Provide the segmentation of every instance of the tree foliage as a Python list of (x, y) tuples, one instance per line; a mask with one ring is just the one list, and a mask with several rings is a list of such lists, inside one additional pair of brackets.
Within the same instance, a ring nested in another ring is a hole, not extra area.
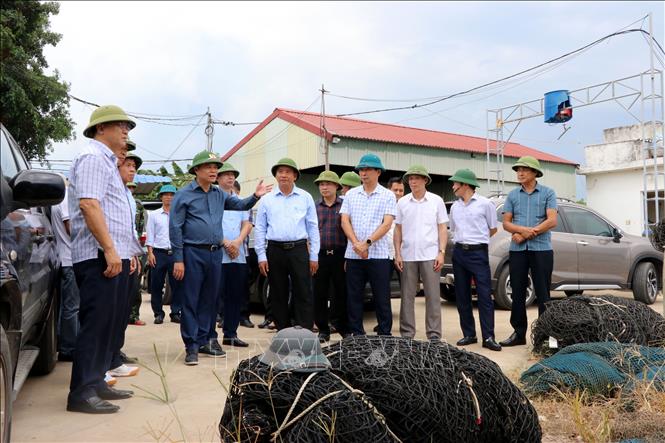
[(28, 159), (44, 160), (47, 154), (53, 150), (51, 143), (73, 139), (73, 123), (69, 115), (69, 85), (62, 81), (57, 70), (50, 76), (43, 71), (49, 66), (42, 52), (45, 45), (56, 46), (62, 35), (50, 31), (49, 17), (59, 12), (59, 5), (54, 2), (40, 2), (32, 0), (4, 0), (0, 5), (0, 37), (1, 41), (0, 60), (2, 68), (0, 72), (0, 94), (2, 101), (0, 112), (0, 120), (9, 130)]

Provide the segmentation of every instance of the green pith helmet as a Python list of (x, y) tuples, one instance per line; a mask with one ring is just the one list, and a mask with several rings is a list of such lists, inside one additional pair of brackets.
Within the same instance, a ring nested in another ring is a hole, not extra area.
[(131, 181), (126, 184), (126, 187), (130, 188), (131, 187), (137, 188), (137, 184), (135, 182)]
[(274, 178), (275, 177), (277, 169), (281, 166), (287, 166), (293, 169), (296, 173), (296, 182), (298, 179), (300, 174), (297, 165), (294, 160), (290, 158), (285, 157), (281, 159), (271, 168), (271, 172)]
[(132, 120), (129, 117), (123, 109), (115, 105), (104, 105), (106, 106), (101, 106), (94, 110), (90, 117), (90, 120), (88, 125), (83, 132), (84, 136), (90, 138), (94, 138), (96, 125), (103, 123), (106, 123), (120, 121), (124, 121), (129, 123), (132, 130), (137, 124)]
[(135, 170), (138, 171), (143, 162), (141, 158), (137, 155), (131, 152), (128, 152), (126, 156), (125, 160), (130, 160), (128, 159), (134, 160), (135, 164)]
[(205, 150), (195, 155), (193, 162), (188, 171), (191, 174), (195, 175), (195, 168), (204, 164), (212, 163), (217, 164), (220, 168), (223, 167), (223, 163), (215, 153)]
[(310, 331), (299, 326), (286, 328), (279, 331), (272, 340), (269, 348), (259, 357), (259, 361), (264, 364), (273, 366), (276, 370), (292, 370), (295, 372), (318, 372), (328, 370), (331, 366), (329, 361), (322, 351), (317, 335)]
[(427, 169), (421, 165), (412, 165), (403, 176), (403, 181), (408, 184), (408, 179), (410, 175), (418, 175), (426, 178), (426, 185), (430, 184), (432, 180), (428, 173)]
[(341, 189), (341, 186), (339, 176), (333, 171), (322, 171), (318, 177), (314, 181), (315, 184), (318, 184), (320, 182), (330, 182), (336, 184), (338, 189)]
[(348, 171), (343, 174), (340, 179), (339, 183), (343, 186), (347, 186), (353, 188), (361, 185), (361, 180), (358, 174), (352, 171)]
[(233, 172), (236, 179), (237, 179), (240, 174), (240, 172), (236, 169), (235, 169), (233, 165), (227, 162), (225, 162), (222, 167), (218, 170), (218, 174), (217, 175), (218, 177), (222, 174), (226, 172)]
[(165, 193), (171, 193), (175, 194), (177, 192), (177, 188), (174, 185), (170, 184), (164, 184), (166, 185), (162, 185), (158, 193), (158, 197)]
[(453, 182), (465, 183), (476, 187), (476, 188), (480, 187), (477, 180), (475, 173), (469, 169), (458, 169), (453, 176), (447, 180)]
[(129, 139), (128, 138), (126, 142), (127, 146), (127, 150), (129, 151), (132, 151), (136, 149), (136, 143)]
[(519, 158), (517, 162), (511, 168), (516, 171), (518, 167), (527, 167), (533, 169), (536, 173), (536, 177), (542, 177), (543, 173), (540, 165), (539, 160), (534, 157), (530, 156), (524, 156)]
[(372, 168), (381, 170), (382, 172), (386, 172), (380, 158), (377, 155), (372, 153), (369, 153), (362, 156), (358, 164), (355, 168), (357, 170), (364, 168)]

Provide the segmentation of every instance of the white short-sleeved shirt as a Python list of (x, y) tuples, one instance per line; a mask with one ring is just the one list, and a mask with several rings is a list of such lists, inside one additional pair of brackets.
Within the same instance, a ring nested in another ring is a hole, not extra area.
[[(377, 183), (376, 188), (368, 195), (361, 185), (348, 191), (343, 201), (340, 213), (349, 215), (353, 230), (359, 240), (367, 239), (382, 223), (385, 215), (395, 216), (396, 199), (394, 193)], [(385, 235), (369, 247), (369, 259), (388, 259), (390, 254), (388, 240)], [(352, 242), (348, 240), (345, 258), (350, 259), (362, 259), (353, 250)]]
[(418, 200), (410, 193), (403, 197), (397, 202), (396, 217), (395, 223), (401, 226), (402, 235), (401, 256), (404, 261), (422, 261), (435, 260), (440, 250), (445, 249), (445, 245), (439, 245), (438, 226), (449, 221), (447, 212), (442, 197), (427, 191), (422, 199)]
[(474, 192), (474, 194), (466, 205), (463, 199), (459, 199), (451, 206), (450, 223), (450, 227), (453, 234), (455, 243), (474, 244), (489, 244), (490, 234), (489, 230), (497, 228), (497, 214), (495, 205), (488, 199)]
[(163, 207), (148, 213), (148, 219), (146, 225), (146, 245), (154, 248), (171, 250), (171, 245), (169, 237), (169, 213), (164, 211)]

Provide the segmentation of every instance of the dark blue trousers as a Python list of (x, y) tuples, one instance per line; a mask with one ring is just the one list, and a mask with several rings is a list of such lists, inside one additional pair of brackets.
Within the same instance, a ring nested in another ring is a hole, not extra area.
[(110, 364), (108, 369), (115, 369), (123, 364), (121, 357), (121, 350), (125, 342), (125, 335), (131, 310), (134, 293), (133, 291), (135, 282), (138, 283), (137, 279), (137, 270), (132, 274), (128, 274), (126, 281), (126, 288), (119, 298), (119, 311), (118, 324), (116, 327), (116, 335), (114, 343), (112, 347), (112, 355)]
[(181, 324), (181, 335), (187, 350), (198, 349), (209, 342), (210, 326), (214, 321), (216, 316), (217, 300), (219, 293), (221, 274), (221, 266), (223, 254), (221, 249), (210, 251), (199, 249), (185, 245), (183, 250), (185, 271), (184, 278), (180, 283), (182, 299)]
[(551, 276), (553, 269), (553, 251), (527, 251), (509, 251), (509, 257), (510, 275), (512, 291), (511, 324), (518, 335), (525, 336), (527, 331), (528, 323), (525, 303), (527, 292), (529, 271), (531, 275), (538, 305), (539, 316), (545, 311), (545, 305), (550, 299)]
[(80, 326), (78, 315), (80, 302), (79, 292), (73, 267), (69, 266), (61, 268), (61, 279), (60, 283), (61, 299), (60, 313), (58, 331), (58, 351), (65, 354), (73, 355)]
[(487, 249), (475, 250), (464, 250), (455, 246), (452, 259), (455, 284), (456, 303), (460, 319), (460, 324), (464, 337), (476, 337), (475, 320), (473, 314), (471, 298), (471, 279), (475, 279), (476, 290), (478, 297), (478, 307), (482, 336), (483, 340), (494, 337), (494, 306), (491, 294), (491, 273), (489, 264), (488, 253)]
[(375, 311), (378, 324), (378, 335), (390, 335), (392, 327), (392, 313), (390, 299), (390, 276), (392, 261), (388, 259), (351, 259), (346, 261), (347, 307), (349, 332), (355, 335), (365, 335), (363, 324), (363, 306), (364, 290), (367, 282), (369, 281), (373, 294)]
[[(222, 266), (222, 273), (220, 285), (220, 293), (217, 300), (218, 304), (215, 312), (221, 312), (223, 316), (224, 324), (223, 328), (224, 338), (237, 338), (237, 331), (241, 317), (241, 309), (245, 303), (247, 284), (247, 276), (248, 268), (247, 264), (239, 263), (224, 263)], [(210, 339), (217, 339), (218, 335), (216, 331), (215, 317), (213, 316), (212, 320)]]
[(181, 291), (176, 291), (176, 282), (173, 276), (173, 256), (161, 250), (152, 249), (156, 262), (155, 267), (151, 269), (150, 280), (151, 306), (155, 317), (159, 315), (163, 317), (165, 316), (163, 309), (163, 295), (165, 279), (168, 276), (172, 296), (171, 307), (171, 314), (179, 313), (181, 309), (180, 304), (180, 295)]
[(86, 399), (95, 394), (98, 388), (105, 388), (104, 376), (110, 365), (113, 349), (120, 331), (121, 317), (126, 325), (126, 310), (122, 300), (127, 298), (127, 289), (129, 270), (129, 260), (122, 260), (122, 273), (112, 278), (102, 276), (107, 266), (103, 253), (100, 252), (98, 258), (73, 264), (80, 296), (79, 320), (80, 328), (75, 349), (71, 377), (69, 399), (74, 401)]

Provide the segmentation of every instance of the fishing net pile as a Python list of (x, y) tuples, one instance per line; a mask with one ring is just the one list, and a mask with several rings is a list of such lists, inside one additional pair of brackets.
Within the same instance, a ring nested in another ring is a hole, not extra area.
[(332, 365), (331, 370), (311, 374), (279, 371), (258, 361), (257, 357), (243, 361), (235, 371), (220, 427), (222, 441), (342, 442), (357, 443), (402, 441), (407, 442), (537, 442), (542, 439), (536, 411), (521, 391), (505, 376), (494, 362), (479, 355), (460, 350), (444, 343), (426, 342), (393, 337), (361, 336), (349, 337), (322, 350)]
[(548, 302), (546, 311), (533, 323), (532, 332), (533, 352), (542, 355), (552, 355), (557, 351), (573, 344), (610, 341), (656, 347), (665, 345), (665, 318), (645, 304), (632, 300), (614, 296), (605, 295), (596, 297), (578, 296)]
[(585, 391), (593, 395), (611, 396), (614, 390), (618, 388), (629, 391), (633, 389), (636, 383), (647, 382), (656, 390), (665, 391), (665, 347), (649, 347), (611, 342), (577, 344), (569, 346), (554, 355), (535, 364), (523, 373), (520, 379), (527, 393), (541, 395), (553, 392), (557, 389), (565, 391)]

